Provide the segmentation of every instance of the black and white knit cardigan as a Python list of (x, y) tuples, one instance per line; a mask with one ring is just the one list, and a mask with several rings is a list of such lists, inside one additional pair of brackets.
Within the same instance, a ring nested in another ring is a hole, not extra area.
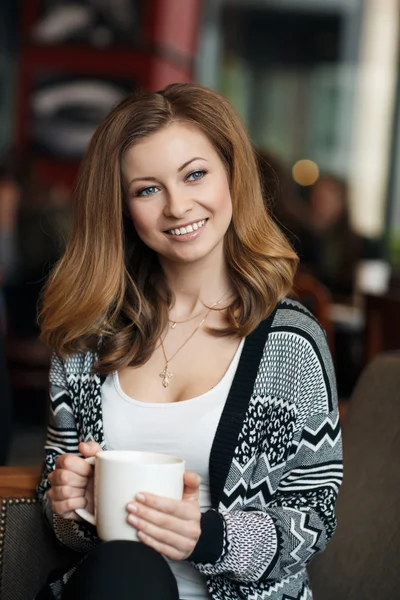
[[(342, 476), (342, 452), (334, 371), (324, 332), (310, 313), (297, 302), (286, 299), (280, 302), (272, 314), (246, 339), (235, 377), (218, 426), (211, 453), (209, 468), (212, 508), (202, 516), (202, 535), (190, 559), (194, 567), (207, 577), (207, 587), (213, 600), (310, 600), (312, 596), (305, 567), (316, 553), (324, 549), (335, 528), (335, 503)], [(51, 413), (43, 474), (38, 493), (56, 536), (63, 544), (84, 553), (99, 542), (94, 529), (88, 524), (65, 519), (53, 514), (44, 494), (49, 487), (48, 474), (54, 469), (56, 456), (69, 452), (77, 453), (78, 442), (93, 440), (105, 448), (102, 413), (101, 386), (105, 378), (91, 371), (97, 355), (88, 351), (63, 361), (54, 355), (50, 376)], [(68, 574), (49, 584), (49, 598), (59, 598)]]

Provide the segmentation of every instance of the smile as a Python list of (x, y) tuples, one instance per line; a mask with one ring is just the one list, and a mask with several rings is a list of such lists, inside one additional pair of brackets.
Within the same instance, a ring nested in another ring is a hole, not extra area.
[(188, 233), (191, 233), (200, 229), (204, 226), (207, 220), (208, 219), (204, 219), (197, 222), (193, 223), (190, 224), (185, 227), (176, 228), (172, 229), (166, 231), (167, 234), (174, 235), (184, 235)]

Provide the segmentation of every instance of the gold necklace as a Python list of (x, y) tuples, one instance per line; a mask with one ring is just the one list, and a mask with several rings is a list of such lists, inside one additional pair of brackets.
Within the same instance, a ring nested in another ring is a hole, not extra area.
[[(204, 312), (202, 310), (201, 312), (187, 319), (183, 320), (174, 320), (168, 319), (171, 324), (171, 329), (175, 329), (177, 324), (182, 324), (188, 322), (197, 318)], [(215, 306), (215, 304), (211, 306)]]
[[(197, 318), (204, 312), (202, 311), (195, 315), (184, 320), (174, 320), (168, 319), (171, 324), (171, 329), (175, 329), (177, 324), (182, 324), (188, 322)], [(228, 292), (225, 292), (221, 298), (216, 302), (211, 305), (207, 310), (206, 316), (207, 315), (208, 315), (210, 310), (220, 303), (226, 294)]]
[[(173, 376), (172, 372), (168, 370), (168, 366), (171, 361), (179, 352), (190, 340), (201, 327), (210, 313), (214, 306), (218, 305), (222, 300), (226, 294), (226, 291), (219, 300), (209, 307), (204, 317), (200, 323), (183, 343), (175, 352), (170, 358), (167, 358), (163, 341), (160, 336), (160, 343), (164, 357), (165, 361), (165, 366), (163, 370), (159, 375), (162, 379), (162, 384), (164, 388), (167, 388), (170, 382), (170, 380)], [(176, 325), (177, 322), (172, 322)]]

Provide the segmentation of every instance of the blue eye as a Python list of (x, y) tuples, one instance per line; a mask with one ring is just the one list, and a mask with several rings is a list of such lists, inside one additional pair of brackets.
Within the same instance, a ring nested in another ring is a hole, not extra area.
[(150, 186), (145, 188), (144, 188), (136, 192), (135, 196), (140, 197), (146, 196), (150, 196), (154, 194), (158, 191), (158, 188), (155, 186)]
[(207, 173), (207, 171), (203, 170), (196, 170), (188, 175), (186, 179), (188, 181), (196, 181), (202, 179)]

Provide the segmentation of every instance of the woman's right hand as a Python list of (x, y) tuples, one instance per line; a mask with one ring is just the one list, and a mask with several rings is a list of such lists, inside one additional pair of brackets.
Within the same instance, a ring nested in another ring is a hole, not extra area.
[[(52, 509), (54, 513), (66, 519), (70, 519), (81, 520), (75, 511), (77, 508), (85, 508), (93, 514), (94, 508), (93, 485), (93, 467), (83, 458), (75, 454), (63, 454), (56, 459), (56, 468), (48, 477), (51, 487), (47, 493), (47, 496), (51, 503)], [(95, 456), (98, 452), (102, 450), (101, 446), (95, 442), (81, 442), (78, 447), (79, 452), (85, 457)]]

